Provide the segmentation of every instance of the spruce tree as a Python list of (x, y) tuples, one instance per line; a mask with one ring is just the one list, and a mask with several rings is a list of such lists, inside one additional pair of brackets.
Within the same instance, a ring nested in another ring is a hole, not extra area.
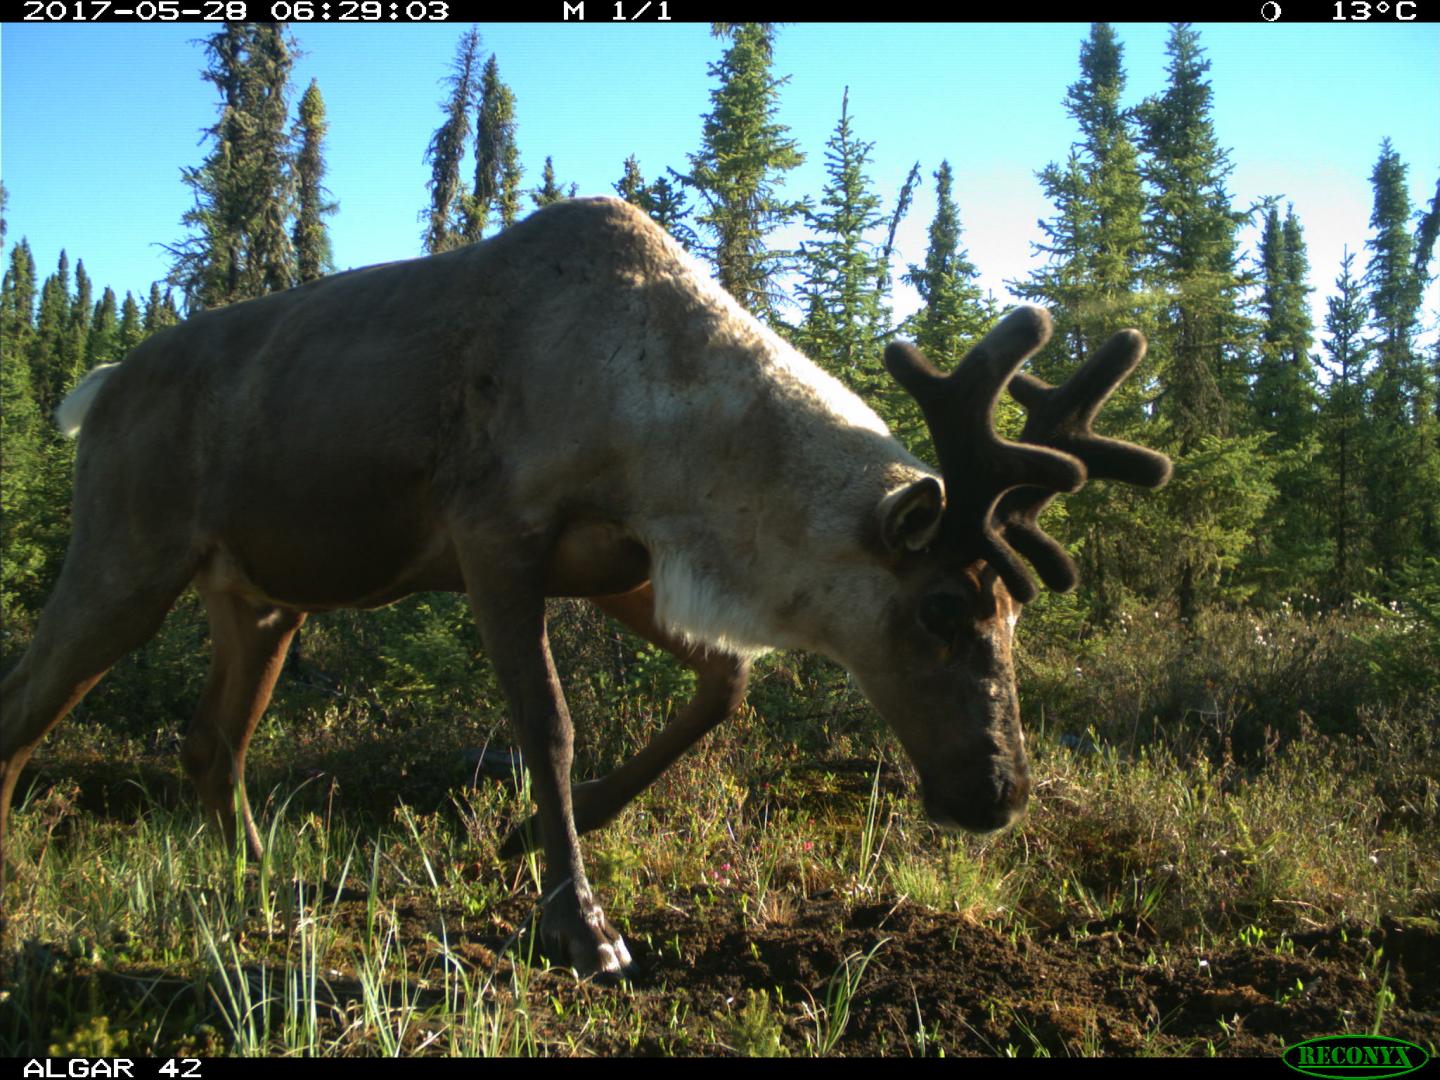
[(640, 209), (648, 209), (650, 188), (645, 181), (638, 162), (633, 154), (626, 158), (621, 179), (613, 185), (615, 191), (623, 200)]
[[(1285, 246), (1284, 275), (1288, 304), (1287, 336), (1284, 340), (1292, 365), (1308, 372), (1307, 381), (1313, 382), (1313, 370), (1309, 365), (1309, 351), (1314, 341), (1314, 327), (1308, 295), (1314, 291), (1308, 283), (1310, 269), (1302, 225), (1292, 206), (1288, 206), (1282, 232)], [(1314, 402), (1313, 391), (1308, 398)]]
[(88, 370), (88, 347), (94, 310), (93, 285), (82, 260), (77, 260), (75, 270), (75, 292), (70, 308), (67, 333), (63, 336), (59, 356), (56, 363), (57, 391), (60, 398), (76, 385)]
[[(1043, 191), (1055, 207), (1055, 214), (1039, 223), (1045, 238), (1035, 249), (1046, 260), (1027, 280), (1009, 283), (1012, 291), (1050, 311), (1056, 328), (1050, 344), (1029, 361), (1030, 371), (1054, 383), (1066, 380), (1081, 362), (1121, 327), (1149, 329), (1150, 313), (1141, 288), (1145, 204), (1131, 114), (1120, 105), (1126, 83), (1123, 46), (1110, 25), (1096, 22), (1079, 48), (1079, 77), (1067, 90), (1063, 105), (1079, 131), (1064, 160), (1051, 162), (1037, 175)], [(1163, 569), (1151, 545), (1140, 540), (1151, 532), (1154, 510), (1149, 495), (1123, 485), (1092, 484), (1048, 509), (1046, 528), (1074, 550), (1086, 591), (1081, 598), (1101, 619), (1117, 611), (1129, 591), (1153, 589)], [(1153, 358), (1122, 383), (1106, 406), (1101, 425), (1108, 434), (1146, 444), (1155, 442), (1151, 406), (1160, 393)]]
[(169, 279), (180, 288), (190, 309), (195, 310), (220, 306), (241, 297), (249, 195), (244, 166), (247, 131), (242, 73), (248, 34), (245, 26), (231, 23), (205, 41), (210, 63), (201, 76), (220, 91), (220, 119), (208, 132), (216, 145), (199, 168), (182, 168), (183, 180), (194, 192), (195, 206), (182, 216), (182, 223), (199, 232), (171, 249), (175, 259)]
[(497, 212), (501, 229), (507, 228), (515, 224), (520, 218), (521, 206), (521, 190), (520, 185), (523, 173), (518, 157), (518, 152), (512, 147), (503, 166), (500, 191), (497, 201)]
[[(70, 481), (75, 444), (62, 438), (50, 422), (55, 408), (85, 370), (85, 347), (91, 323), (91, 284), (78, 261), (76, 267), (77, 287), (72, 295), (69, 258), (62, 250), (55, 271), (41, 287), (35, 331), (29, 340), (27, 372), (18, 371), (20, 356), (8, 358), (15, 366), (7, 375), (8, 391), (19, 410), (19, 423), (28, 429), (24, 447), (15, 446), (22, 459), (20, 488), (12, 507), (18, 517), (4, 527), (4, 542), (26, 568), (22, 574), (29, 584), (15, 593), (17, 578), (10, 575), (5, 602), (27, 611), (37, 610), (63, 558), (68, 527)], [(12, 472), (6, 462), (7, 486)], [(24, 401), (33, 402), (33, 414)]]
[(40, 292), (35, 328), (30, 345), (30, 380), (39, 414), (49, 417), (66, 389), (70, 373), (64, 361), (71, 320), (70, 267), (67, 253), (61, 249), (55, 273), (45, 279)]
[(181, 217), (192, 234), (168, 249), (174, 257), (169, 282), (180, 287), (190, 310), (211, 308), (290, 287), (295, 279), (295, 258), (288, 225), (293, 199), (289, 166), (290, 153), (286, 129), (288, 76), (293, 63), (293, 44), (284, 29), (274, 24), (229, 24), (205, 41), (209, 64), (201, 76), (220, 91), (220, 120), (208, 131), (214, 145), (201, 167), (182, 169), (183, 180), (194, 191), (195, 205)]
[(695, 233), (687, 225), (690, 211), (681, 188), (662, 176), (653, 183), (646, 183), (635, 155), (629, 155), (624, 163), (622, 177), (613, 186), (617, 194), (626, 201), (644, 211), (687, 250), (692, 250), (696, 243)]
[(1367, 456), (1371, 516), (1375, 524), (1372, 543), (1381, 574), (1392, 583), (1407, 562), (1440, 549), (1440, 445), (1434, 408), (1436, 392), (1433, 377), (1416, 345), (1423, 281), (1415, 266), (1414, 237), (1410, 231), (1411, 205), (1406, 179), (1407, 168), (1386, 138), (1371, 177), (1374, 193), (1369, 249), (1372, 255), (1363, 282), (1369, 293), (1371, 351), (1375, 361), (1370, 378), (1371, 423), (1367, 428)]
[(298, 147), (295, 162), (295, 179), (297, 211), (292, 233), (298, 284), (314, 280), (333, 270), (332, 246), (324, 218), (337, 212), (338, 204), (326, 198), (327, 192), (322, 183), (325, 172), (323, 142), (327, 129), (324, 101), (316, 80), (312, 80), (301, 100), (293, 138)]
[(1315, 375), (1309, 353), (1313, 340), (1313, 326), (1308, 297), (1308, 262), (1301, 224), (1290, 208), (1283, 222), (1273, 205), (1267, 212), (1259, 253), (1261, 294), (1259, 301), (1260, 339), (1251, 380), (1252, 424), (1268, 437), (1262, 450), (1273, 465), (1276, 495), (1259, 524), (1244, 572), (1262, 584), (1268, 594), (1277, 597), (1308, 589), (1324, 575), (1333, 558), (1323, 519), (1312, 510), (1326, 499), (1318, 455)]
[(1414, 239), (1409, 229), (1412, 210), (1406, 178), (1408, 170), (1387, 137), (1382, 143), (1379, 159), (1370, 177), (1374, 191), (1374, 202), (1370, 224), (1374, 232), (1366, 245), (1372, 255), (1363, 281), (1369, 290), (1376, 363), (1376, 410), (1381, 417), (1399, 423), (1410, 417), (1419, 385), (1414, 339), (1418, 326), (1423, 280), (1414, 265)]
[(801, 265), (805, 276), (799, 292), (807, 314), (794, 339), (807, 355), (838, 375), (854, 389), (868, 391), (878, 387), (881, 375), (879, 364), (880, 340), (888, 325), (889, 313), (876, 283), (885, 277), (876, 245), (867, 237), (881, 222), (879, 197), (872, 192), (865, 170), (875, 143), (858, 140), (851, 129), (847, 87), (842, 97), (842, 110), (835, 132), (827, 143), (826, 170), (828, 178), (818, 207), (806, 215), (818, 238), (801, 244)]
[(1319, 427), (1326, 492), (1323, 502), (1325, 523), (1332, 542), (1331, 568), (1326, 576), (1328, 594), (1333, 601), (1348, 598), (1363, 586), (1363, 569), (1370, 561), (1369, 534), (1364, 479), (1366, 470), (1359, 453), (1364, 446), (1366, 361), (1368, 346), (1364, 337), (1367, 307), (1360, 283), (1353, 274), (1354, 254), (1346, 248), (1333, 295), (1327, 298), (1324, 351), (1317, 359), (1328, 375), (1320, 408)]
[[(8, 264), (0, 291), (0, 463), (5, 471), (0, 487), (0, 654), (11, 655), (28, 635), (30, 614), (39, 597), (46, 551), (36, 528), (45, 520), (48, 500), (44, 487), (44, 424), (33, 387), (31, 362), (34, 349), (35, 264), (28, 242), (24, 238), (8, 251)], [(0, 183), (0, 245), (4, 238), (5, 191)]]
[(18, 617), (19, 603), (14, 594), (34, 579), (40, 560), (37, 546), (27, 544), (25, 534), (33, 503), (29, 495), (39, 478), (42, 431), (42, 421), (32, 381), (31, 356), (33, 351), (35, 286), (34, 258), (24, 238), (9, 251), (9, 262), (0, 291), (0, 462), (5, 470), (0, 490), (0, 635), (0, 645), (9, 653), (12, 620)]
[[(1143, 102), (1137, 111), (1143, 157), (1141, 173), (1148, 185), (1150, 205), (1144, 220), (1149, 286), (1168, 300), (1150, 330), (1151, 356), (1165, 387), (1157, 406), (1169, 433), (1169, 448), (1176, 461), (1176, 478), (1154, 505), (1162, 511), (1163, 542), (1176, 553), (1172, 583), (1183, 618), (1193, 621), (1201, 601), (1214, 594), (1224, 575), (1236, 566), (1271, 495), (1272, 464), (1260, 452), (1263, 436), (1237, 437), (1249, 404), (1246, 384), (1249, 328), (1238, 307), (1244, 283), (1238, 270), (1236, 231), (1244, 216), (1233, 211), (1224, 183), (1231, 170), (1228, 153), (1218, 145), (1211, 116), (1212, 92), (1198, 34), (1184, 23), (1174, 26), (1167, 46), (1169, 82), (1164, 92)], [(1244, 595), (1245, 584), (1233, 581), (1232, 595)]]
[(699, 239), (688, 223), (694, 214), (685, 195), (683, 182), (675, 184), (669, 177), (660, 176), (651, 184), (649, 190), (647, 212), (659, 224), (687, 251), (696, 251), (699, 246)]
[(1073, 147), (1064, 165), (1052, 161), (1037, 175), (1043, 191), (1056, 208), (1056, 215), (1038, 223), (1047, 240), (1034, 246), (1036, 254), (1045, 255), (1048, 263), (1032, 272), (1029, 280), (1008, 283), (1016, 294), (1048, 308), (1056, 322), (1056, 333), (1051, 343), (1032, 363), (1036, 373), (1053, 382), (1061, 376), (1068, 355), (1085, 355), (1087, 338), (1084, 316), (1095, 316), (1090, 298), (1097, 291), (1094, 273), (1092, 240), (1095, 230), (1094, 208), (1088, 198), (1089, 188), (1085, 165), (1078, 148)]
[(935, 174), (937, 206), (930, 228), (924, 265), (911, 264), (903, 280), (916, 289), (924, 303), (922, 308), (908, 319), (902, 329), (931, 360), (943, 369), (954, 363), (994, 322), (996, 311), (983, 295), (978, 284), (978, 271), (961, 247), (961, 227), (959, 210), (952, 193), (953, 175), (948, 160), (943, 160)]
[(28, 353), (31, 337), (34, 332), (34, 308), (36, 293), (36, 277), (34, 257), (26, 239), (22, 240), (9, 251), (9, 264), (3, 276), (3, 287), (0, 291), (0, 340), (7, 355), (23, 358)]
[(169, 288), (162, 291), (159, 283), (151, 283), (143, 314), (142, 327), (146, 337), (164, 328), (175, 325), (181, 320)]
[(451, 73), (445, 80), (451, 91), (447, 101), (440, 103), (447, 117), (433, 135), (425, 157), (431, 168), (431, 178), (428, 185), (431, 193), (431, 206), (421, 217), (428, 223), (423, 237), (424, 251), (432, 254), (447, 250), (462, 242), (453, 219), (463, 197), (467, 194), (460, 179), (460, 170), (471, 128), (471, 111), (474, 107), (478, 86), (479, 32), (472, 28), (460, 40)]
[(30, 365), (27, 359), (28, 327), (21, 333), (22, 319), (7, 273), (7, 318), (0, 325), (0, 458), (5, 472), (0, 488), (0, 652), (9, 655), (28, 637), (30, 614), (39, 602), (46, 552), (39, 529), (45, 509), (44, 424), (32, 383)]
[(543, 207), (575, 196), (579, 187), (572, 183), (567, 193), (557, 182), (554, 170), (552, 158), (547, 155), (542, 173), (542, 184), (532, 191), (530, 196), (536, 208)]
[(145, 333), (140, 309), (133, 295), (128, 290), (121, 308), (118, 338), (119, 356), (125, 356), (145, 338)]
[(254, 24), (245, 73), (248, 111), (254, 123), (251, 151), (253, 155), (252, 228), (244, 291), (247, 298), (290, 288), (296, 281), (296, 259), (289, 226), (294, 199), (290, 166), (290, 146), (287, 128), (288, 108), (288, 78), (294, 61), (284, 28), (277, 24)]
[(1145, 161), (1141, 171), (1150, 188), (1150, 209), (1145, 219), (1150, 277), (1154, 286), (1172, 297), (1153, 345), (1166, 363), (1167, 392), (1163, 406), (1181, 454), (1194, 447), (1206, 436), (1228, 434), (1235, 425), (1235, 412), (1245, 396), (1245, 325), (1237, 307), (1243, 284), (1238, 271), (1235, 233), (1244, 216), (1233, 211), (1224, 182), (1232, 170), (1227, 151), (1218, 145), (1211, 117), (1212, 90), (1204, 76), (1210, 67), (1195, 31), (1180, 23), (1173, 28), (1168, 45), (1170, 83), (1163, 94), (1146, 100), (1138, 110)]
[(697, 218), (715, 240), (704, 249), (722, 286), (749, 312), (773, 323), (779, 295), (770, 283), (773, 273), (791, 257), (767, 248), (767, 236), (801, 212), (804, 203), (779, 199), (777, 191), (783, 173), (804, 162), (795, 142), (787, 137), (788, 128), (775, 122), (779, 91), (789, 78), (772, 79), (774, 31), (770, 24), (715, 25), (714, 35), (731, 42), (720, 62), (709, 65), (709, 74), (720, 82), (710, 94), (712, 111), (704, 117), (701, 150), (690, 156), (691, 171), (684, 182), (698, 192), (705, 206)]
[(519, 220), (521, 211), (521, 182), (523, 173), (516, 144), (513, 137), (506, 147), (501, 162), (501, 174), (499, 190), (496, 197), (495, 210), (499, 220), (499, 228), (504, 229), (513, 225)]
[(101, 300), (96, 303), (86, 348), (85, 363), (86, 371), (98, 364), (115, 362), (121, 359), (120, 330), (116, 297), (113, 290), (108, 286), (103, 290)]
[[(1050, 308), (1057, 327), (1051, 345), (1032, 361), (1035, 372), (1053, 380), (1064, 379), (1078, 357), (1087, 356), (1119, 327), (1144, 324), (1138, 291), (1144, 244), (1142, 217), (1145, 205), (1130, 119), (1120, 102), (1125, 86), (1123, 47), (1108, 24), (1096, 23), (1080, 51), (1081, 77), (1067, 90), (1066, 110), (1079, 126), (1081, 136), (1064, 164), (1050, 163), (1039, 175), (1043, 190), (1056, 207), (1056, 216), (1040, 224), (1047, 240), (1037, 248), (1049, 261), (1027, 281), (1013, 285), (1019, 295)], [(1106, 409), (1111, 424), (1124, 413), (1132, 424), (1138, 419), (1137, 399), (1152, 395), (1144, 372), (1122, 386), (1120, 399)]]
[(1273, 434), (1272, 450), (1290, 450), (1300, 444), (1310, 433), (1313, 424), (1316, 394), (1309, 354), (1313, 331), (1308, 296), (1308, 263), (1301, 225), (1290, 208), (1282, 224), (1277, 208), (1269, 208), (1260, 244), (1261, 297), (1260, 302), (1260, 340), (1251, 385), (1254, 419), (1260, 429)]
[(465, 213), (464, 237), (469, 243), (481, 239), (492, 215), (498, 219), (502, 228), (513, 224), (518, 214), (518, 190), (520, 178), (516, 140), (515, 101), (512, 90), (499, 79), (497, 58), (492, 54), (487, 61), (481, 81), (479, 113), (476, 128), (476, 167), (474, 191)]
[[(912, 340), (940, 370), (949, 370), (993, 324), (998, 312), (977, 286), (978, 272), (961, 246), (962, 231), (959, 210), (952, 193), (953, 175), (948, 161), (944, 159), (935, 173), (937, 208), (928, 231), (929, 240), (924, 265), (909, 264), (902, 280), (916, 289), (924, 305), (901, 324), (898, 332)], [(913, 397), (888, 381), (876, 407), (896, 436), (914, 454), (929, 459), (934, 450), (926, 425)]]
[[(1049, 163), (1038, 175), (1041, 187), (1055, 208), (1055, 215), (1038, 223), (1046, 239), (1035, 248), (1047, 261), (1026, 280), (1008, 283), (1015, 293), (1048, 309), (1056, 327), (1050, 344), (1028, 362), (1028, 370), (1054, 383), (1065, 380), (1081, 360), (1120, 327), (1140, 325), (1136, 288), (1142, 243), (1141, 214), (1144, 206), (1129, 118), (1119, 103), (1125, 87), (1123, 48), (1110, 25), (1097, 22), (1079, 48), (1079, 77), (1068, 89), (1063, 105), (1079, 131), (1064, 160)], [(1143, 531), (1144, 502), (1122, 485), (1092, 485), (1049, 509), (1045, 527), (1074, 550), (1086, 588), (1085, 598), (1102, 616), (1118, 606), (1125, 586), (1142, 584), (1150, 577), (1137, 564), (1148, 560), (1149, 550), (1134, 541)], [(1137, 430), (1145, 421), (1144, 402), (1154, 395), (1148, 369), (1143, 368), (1122, 385), (1107, 406), (1103, 422), (1107, 432), (1146, 443), (1152, 437)]]

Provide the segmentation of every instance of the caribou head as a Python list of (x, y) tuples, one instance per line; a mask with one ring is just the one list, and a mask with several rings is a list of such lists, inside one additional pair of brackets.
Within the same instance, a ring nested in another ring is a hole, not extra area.
[[(1122, 331), (1111, 338), (1062, 386), (1054, 387), (1015, 369), (1049, 339), (1052, 324), (1041, 308), (1019, 308), (1003, 320), (945, 377), (912, 345), (896, 342), (883, 356), (889, 373), (919, 402), (934, 443), (944, 484), (926, 476), (890, 494), (877, 509), (877, 535), (892, 564), (898, 587), (884, 612), (883, 648), (873, 656), (849, 661), (865, 692), (895, 730), (920, 774), (926, 812), (939, 825), (983, 832), (1006, 826), (1024, 809), (1030, 789), (1011, 653), (1013, 629), (1022, 606), (1038, 594), (1026, 560), (1049, 588), (1065, 592), (1077, 583), (1076, 565), (1062, 547), (1038, 527), (1038, 515), (1057, 494), (1076, 491), (1087, 479), (1105, 478), (1154, 488), (1169, 479), (1171, 464), (1162, 454), (1093, 433), (1090, 425), (1102, 404), (1143, 358), (1146, 345), (1138, 331)], [(995, 432), (993, 412), (1005, 385), (1028, 412), (1019, 443), (1005, 439)]]

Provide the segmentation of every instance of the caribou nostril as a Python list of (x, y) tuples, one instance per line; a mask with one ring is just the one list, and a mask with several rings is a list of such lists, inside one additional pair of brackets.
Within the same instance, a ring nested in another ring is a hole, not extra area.
[(1017, 810), (1023, 809), (1028, 801), (1030, 785), (1027, 775), (1001, 777), (999, 786), (1000, 804)]

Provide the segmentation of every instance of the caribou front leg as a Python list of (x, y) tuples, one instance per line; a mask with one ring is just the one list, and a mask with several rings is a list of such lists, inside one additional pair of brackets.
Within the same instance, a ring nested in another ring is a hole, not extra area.
[(532, 795), (536, 801), (545, 860), (540, 938), (542, 949), (551, 959), (574, 966), (582, 975), (624, 975), (631, 966), (631, 958), (620, 934), (609, 925), (594, 898), (584, 871), (573, 815), (570, 786), (573, 740), (572, 725), (547, 643), (543, 593), (538, 576), (491, 560), (488, 552), (462, 558), (468, 592), (484, 644), (508, 699), (519, 743), (531, 777)]
[[(737, 709), (745, 693), (749, 667), (747, 660), (690, 643), (659, 627), (655, 622), (653, 588), (649, 583), (627, 593), (592, 598), (595, 604), (639, 636), (666, 650), (698, 674), (695, 696), (667, 722), (666, 726), (636, 755), (602, 778), (575, 785), (572, 791), (573, 817), (578, 834), (582, 834), (607, 824), (697, 741)], [(533, 849), (537, 839), (534, 816), (512, 831), (498, 849), (501, 858), (513, 858)]]

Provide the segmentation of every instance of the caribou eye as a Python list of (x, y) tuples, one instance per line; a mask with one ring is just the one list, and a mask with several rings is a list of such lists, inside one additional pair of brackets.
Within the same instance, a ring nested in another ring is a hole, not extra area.
[(919, 603), (917, 615), (922, 626), (929, 632), (947, 643), (955, 640), (959, 635), (970, 613), (969, 607), (961, 597), (952, 593), (932, 593), (923, 597)]

